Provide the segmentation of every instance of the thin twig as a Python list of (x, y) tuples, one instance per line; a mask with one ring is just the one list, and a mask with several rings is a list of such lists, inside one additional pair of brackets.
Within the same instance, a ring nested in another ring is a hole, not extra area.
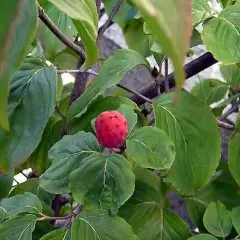
[(124, 1), (125, 0), (118, 0), (118, 1), (115, 6), (114, 6), (112, 11), (110, 15), (109, 16), (109, 17), (102, 27), (99, 29), (98, 34), (98, 40), (102, 37), (104, 33), (107, 29), (108, 28), (112, 25), (113, 21), (112, 21), (114, 17), (119, 10), (121, 6)]
[(71, 213), (71, 214), (65, 216), (59, 217), (57, 216), (53, 217), (47, 216), (43, 214), (41, 214), (41, 217), (36, 220), (40, 221), (49, 220), (49, 221), (54, 220), (62, 220), (71, 218), (75, 216), (75, 213)]
[(131, 93), (136, 95), (141, 98), (147, 102), (151, 104), (153, 103), (152, 100), (142, 95), (136, 91), (128, 88), (128, 87), (123, 86), (120, 84), (115, 85)]
[(90, 69), (86, 70), (87, 71), (82, 71), (79, 69), (75, 69), (71, 70), (72, 69), (68, 70), (57, 70), (58, 75), (59, 74), (68, 73), (86, 73), (96, 76), (98, 75), (96, 72)]
[(165, 77), (164, 81), (165, 85), (165, 92), (169, 92), (169, 88), (168, 73), (168, 58), (166, 58), (164, 63), (165, 69), (165, 73), (164, 71)]
[(77, 45), (73, 42), (66, 36), (63, 33), (54, 23), (48, 16), (44, 11), (44, 10), (39, 4), (38, 6), (38, 15), (39, 17), (42, 21), (52, 32), (58, 39), (75, 52), (83, 59), (85, 59), (85, 54), (83, 50)]
[(217, 120), (218, 125), (219, 127), (227, 129), (233, 131), (235, 128), (235, 126), (229, 124), (221, 121), (219, 120)]

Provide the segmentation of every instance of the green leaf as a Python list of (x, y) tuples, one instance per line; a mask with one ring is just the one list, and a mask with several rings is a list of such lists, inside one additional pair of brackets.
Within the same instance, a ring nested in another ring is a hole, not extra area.
[(128, 123), (128, 132), (130, 133), (135, 125), (136, 125), (137, 117), (138, 116), (134, 113), (134, 109), (137, 110), (139, 109), (137, 105), (134, 102), (127, 98), (119, 96), (109, 96), (99, 101), (97, 101), (90, 105), (87, 112), (86, 112), (79, 118), (77, 118), (69, 124), (68, 129), (70, 129), (70, 133), (72, 134), (81, 131), (91, 132), (93, 130), (91, 125), (91, 121), (97, 117), (100, 113), (109, 110), (116, 110), (122, 112), (126, 118)]
[[(39, 39), (40, 41), (44, 50), (45, 57), (51, 60), (56, 56), (56, 54), (60, 52), (66, 48), (66, 45), (61, 42), (44, 23), (40, 23), (39, 26), (39, 33), (38, 31)], [(64, 35), (70, 39), (72, 38), (73, 40), (73, 36), (77, 35), (77, 31), (73, 23), (71, 18), (66, 14), (62, 12), (52, 4), (51, 3), (47, 3), (44, 8), (44, 10), (53, 22)]]
[(24, 240), (32, 239), (32, 233), (34, 230), (36, 222), (36, 219), (37, 217), (33, 215), (27, 214), (28, 215), (18, 216), (16, 217), (8, 220), (1, 225), (0, 226), (0, 239), (5, 239)]
[(193, 22), (194, 26), (196, 26), (211, 16), (211, 9), (209, 5), (206, 0), (193, 0), (193, 11), (192, 9), (193, 15)]
[[(113, 21), (120, 25), (123, 29), (124, 31), (125, 27), (126, 26), (127, 26), (130, 21), (132, 21), (137, 13), (137, 12), (136, 8), (129, 4), (128, 3), (127, 1), (123, 1), (123, 2), (120, 7), (113, 19)], [(104, 4), (104, 8), (109, 17), (114, 7), (118, 2), (118, 0), (102, 0), (102, 1)]]
[(100, 152), (100, 148), (97, 140), (95, 136), (90, 133), (80, 132), (76, 134), (69, 136), (65, 136), (50, 149), (49, 153), (49, 157), (52, 162), (51, 166), (46, 171), (40, 178), (40, 187), (49, 192), (54, 193), (64, 193), (69, 192), (69, 177), (72, 171), (78, 168), (81, 164), (83, 159), (96, 152)]
[(95, 153), (84, 159), (81, 163), (80, 167), (71, 173), (70, 178), (70, 183), (71, 191), (75, 200), (79, 203), (83, 204), (85, 209), (104, 209), (108, 210), (115, 211), (121, 206), (130, 198), (133, 193), (135, 184), (135, 177), (130, 165), (127, 159), (122, 156), (118, 154), (113, 153), (106, 157), (99, 153)]
[(120, 209), (120, 216), (124, 218), (132, 227), (134, 231), (137, 235), (139, 239), (144, 240), (149, 240), (147, 239), (156, 240), (160, 239), (167, 240), (184, 240), (191, 236), (191, 233), (186, 223), (178, 216), (174, 213), (168, 210), (163, 210), (163, 204), (164, 206), (163, 197), (161, 190), (160, 179), (152, 172), (146, 169), (137, 169), (136, 174), (136, 181), (135, 190), (133, 195)]
[(0, 224), (4, 221), (7, 215), (7, 214), (6, 210), (2, 207), (0, 205)]
[(167, 135), (165, 132), (155, 127), (143, 127), (135, 131), (128, 137), (126, 142), (127, 148), (126, 150), (128, 155), (136, 162), (138, 166), (146, 168), (151, 168), (164, 170), (168, 171), (172, 165), (175, 159), (175, 146), (173, 142)]
[(37, 214), (41, 213), (42, 209), (42, 205), (41, 202), (38, 197), (34, 194), (27, 192), (22, 195), (18, 195), (8, 198), (6, 198), (1, 201), (1, 205), (7, 212), (8, 219), (9, 218), (11, 218), (19, 214), (20, 213), (32, 213)]
[(70, 106), (69, 110), (68, 121), (71, 121), (73, 118), (82, 116), (87, 110), (91, 103), (108, 88), (116, 85), (124, 76), (128, 71), (135, 67), (139, 65), (144, 65), (149, 68), (149, 65), (146, 59), (138, 53), (131, 50), (123, 49), (125, 50), (120, 50), (113, 56), (107, 59), (95, 80), (93, 84), (89, 86), (83, 94)]
[(78, 215), (76, 219), (73, 222), (71, 230), (72, 240), (80, 240), (78, 239), (84, 240), (107, 239), (121, 240), (125, 239), (130, 240), (138, 240), (132, 229), (123, 219), (117, 216), (110, 216), (107, 211), (97, 210), (92, 211), (84, 211)]
[(170, 1), (148, 0), (132, 0), (132, 1), (142, 14), (149, 28), (168, 57), (170, 57), (173, 63), (175, 70), (175, 75), (177, 87), (181, 87), (185, 79), (185, 74), (182, 65), (184, 64), (185, 54), (188, 49), (190, 42), (190, 38), (192, 30), (191, 0), (174, 0)]
[(231, 217), (230, 213), (223, 204), (219, 201), (210, 203), (204, 215), (203, 219), (204, 225), (208, 231), (210, 233), (218, 237), (227, 237), (230, 233), (232, 228), (232, 224)]
[[(150, 49), (150, 48), (152, 44), (152, 36), (150, 35), (145, 34), (143, 30), (143, 23), (142, 19), (135, 19), (127, 25), (124, 32), (126, 42), (129, 48), (138, 52), (145, 57), (148, 57), (150, 54), (151, 56)], [(135, 40), (138, 39), (138, 41)]]
[(192, 94), (200, 100), (206, 104), (209, 105), (213, 103), (217, 102), (223, 99), (226, 94), (228, 89), (228, 85), (225, 83), (217, 79), (205, 79), (199, 83), (192, 88), (191, 93)]
[(215, 17), (210, 20), (205, 22), (203, 26), (202, 37), (204, 43), (209, 51), (213, 53), (214, 57), (219, 61), (220, 61), (224, 64), (232, 64), (236, 63), (240, 61), (240, 44), (238, 44), (240, 36), (239, 18), (240, 14), (240, 5), (230, 6), (226, 8), (221, 11), (218, 17)]
[(48, 205), (50, 205), (52, 200), (54, 197), (54, 195), (45, 191), (41, 188), (39, 186), (39, 179), (37, 178), (33, 178), (35, 179), (30, 179), (14, 187), (12, 191), (10, 192), (9, 196), (11, 197), (16, 195), (23, 194), (26, 192), (30, 192), (38, 196), (39, 199), (44, 203)]
[(96, 7), (96, 3), (95, 0), (81, 0), (83, 1), (75, 0), (48, 0), (55, 5), (62, 11), (72, 18), (74, 19), (74, 24), (77, 29), (82, 41), (86, 51), (86, 58), (85, 67), (89, 67), (97, 61), (99, 53), (96, 42), (97, 37), (98, 25), (98, 15)]
[(42, 138), (37, 148), (31, 155), (27, 161), (28, 164), (32, 169), (37, 176), (40, 176), (43, 172), (47, 170), (51, 164), (51, 163), (48, 158), (48, 152), (50, 149), (60, 138), (62, 126), (62, 122), (60, 117), (55, 115), (51, 116), (45, 128), (43, 133)]
[[(165, 94), (159, 97), (153, 104), (156, 122), (156, 126), (165, 131), (175, 144), (176, 154), (175, 160), (169, 172), (168, 177), (175, 188), (185, 195), (192, 195), (199, 189), (206, 185), (210, 180), (216, 169), (220, 159), (220, 139), (219, 132), (216, 120), (210, 109), (200, 101), (189, 93), (182, 91), (180, 101), (176, 106), (173, 102), (174, 93)], [(211, 146), (211, 151), (209, 151), (209, 146)]]
[(240, 86), (240, 68), (239, 66), (235, 64), (231, 65), (224, 65), (222, 64), (220, 68), (221, 72), (221, 73), (223, 77), (233, 89), (238, 89)]
[(10, 86), (9, 106), (8, 108), (11, 130), (7, 134), (0, 130), (0, 154), (1, 158), (0, 165), (1, 172), (6, 172), (11, 167), (18, 166), (26, 160), (36, 148), (41, 140), (42, 134), (50, 116), (52, 115), (55, 106), (56, 98), (56, 85), (57, 80), (56, 69), (52, 66), (47, 66), (40, 58), (28, 57), (20, 69), (15, 74)]
[(235, 129), (233, 134), (230, 139), (228, 146), (228, 159), (229, 169), (234, 178), (237, 182), (239, 185), (240, 183), (240, 174), (238, 168), (239, 170), (240, 164), (239, 158), (240, 154), (240, 148), (239, 144), (240, 138), (240, 115), (238, 115)]
[(58, 229), (51, 232), (41, 238), (40, 240), (70, 240), (69, 235), (70, 231), (66, 228), (60, 228), (62, 229)]
[(37, 23), (37, 12), (36, 1), (28, 0), (20, 0), (18, 1), (12, 0), (2, 3), (1, 8), (2, 9), (0, 19), (1, 24), (0, 31), (0, 50), (1, 54), (0, 59), (1, 64), (0, 75), (0, 118), (0, 124), (5, 130), (9, 130), (8, 116), (7, 112), (8, 104), (9, 87), (9, 83), (14, 73), (20, 66), (24, 58), (27, 53), (29, 45), (33, 39)]
[(232, 209), (231, 213), (232, 223), (234, 227), (238, 233), (239, 235), (240, 233), (240, 207), (236, 207)]
[(218, 239), (213, 236), (208, 234), (199, 234), (195, 236), (189, 238), (188, 240), (216, 240)]
[(8, 196), (9, 193), (12, 187), (14, 175), (14, 169), (13, 169), (7, 174), (9, 175), (4, 175), (0, 173), (0, 199), (1, 199)]

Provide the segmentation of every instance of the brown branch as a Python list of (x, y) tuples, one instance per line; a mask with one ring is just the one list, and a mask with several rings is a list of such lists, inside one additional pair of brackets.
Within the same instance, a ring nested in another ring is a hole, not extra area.
[(38, 6), (38, 15), (39, 17), (42, 21), (51, 31), (58, 39), (75, 52), (83, 59), (85, 59), (85, 54), (83, 50), (77, 45), (73, 42), (66, 36), (63, 33), (54, 23), (48, 16), (44, 11), (44, 10), (39, 4)]
[[(203, 55), (192, 61), (184, 66), (186, 74), (186, 79), (187, 79), (193, 76), (211, 66), (217, 62), (216, 58), (215, 60), (214, 58), (210, 52), (208, 52)], [(151, 99), (156, 97), (157, 95), (157, 91), (155, 82), (145, 88), (144, 90), (139, 93)], [(142, 105), (145, 101), (137, 95), (134, 95), (129, 98), (139, 105)], [(173, 88), (175, 86), (174, 73), (172, 73), (168, 75), (169, 88)], [(165, 78), (160, 79), (160, 84), (161, 92), (165, 92)]]
[(115, 6), (114, 6), (112, 11), (110, 15), (109, 16), (109, 17), (102, 27), (99, 29), (98, 34), (98, 40), (102, 37), (104, 33), (107, 29), (109, 27), (112, 25), (113, 21), (112, 21), (114, 17), (119, 10), (121, 6), (124, 1), (125, 0), (118, 0), (118, 1)]

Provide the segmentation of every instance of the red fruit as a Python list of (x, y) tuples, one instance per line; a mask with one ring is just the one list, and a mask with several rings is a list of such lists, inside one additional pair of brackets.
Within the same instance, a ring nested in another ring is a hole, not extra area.
[(127, 121), (123, 114), (117, 111), (105, 111), (100, 114), (97, 118), (95, 122), (96, 136), (100, 144), (104, 147), (112, 149), (113, 148), (117, 148), (121, 147), (124, 143), (128, 133), (128, 130)]

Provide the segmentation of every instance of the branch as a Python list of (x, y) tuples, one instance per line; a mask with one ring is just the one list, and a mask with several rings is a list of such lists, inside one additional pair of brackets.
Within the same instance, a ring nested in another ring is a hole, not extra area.
[(165, 61), (165, 73), (164, 71), (165, 77), (164, 81), (165, 83), (165, 92), (169, 92), (169, 88), (168, 73), (168, 58), (166, 58)]
[(224, 113), (217, 119), (221, 121), (222, 120), (223, 120), (233, 113), (238, 111), (238, 106), (237, 105), (235, 106), (236, 105), (233, 106)]
[(123, 86), (120, 84), (115, 85), (127, 91), (136, 95), (145, 101), (151, 104), (153, 103), (152, 100), (142, 95), (136, 91), (128, 88), (124, 86)]
[[(210, 52), (208, 52), (203, 55), (187, 64), (184, 66), (186, 74), (186, 79), (187, 79), (193, 76), (211, 66), (217, 62), (216, 58), (215, 60), (214, 58)], [(151, 99), (157, 96), (157, 91), (156, 87), (155, 82), (145, 88), (144, 90), (139, 93)], [(137, 95), (134, 95), (129, 98), (139, 105), (142, 105), (145, 101)], [(169, 88), (173, 88), (175, 86), (174, 73), (172, 73), (168, 75)], [(161, 92), (165, 92), (165, 77), (160, 80), (160, 84)]]
[(42, 21), (52, 32), (57, 38), (67, 46), (73, 50), (75, 52), (83, 59), (85, 59), (85, 54), (83, 50), (77, 45), (71, 41), (68, 37), (63, 34), (63, 33), (54, 23), (48, 16), (44, 11), (44, 10), (39, 4), (38, 7), (38, 15), (39, 17)]
[(217, 120), (218, 126), (222, 128), (224, 128), (229, 130), (234, 131), (235, 127), (235, 126), (228, 124), (219, 120)]
[(118, 0), (118, 1), (115, 6), (114, 6), (112, 11), (109, 17), (102, 27), (99, 29), (98, 34), (98, 40), (100, 39), (106, 30), (106, 29), (112, 25), (113, 21), (112, 21), (114, 17), (119, 10), (121, 6), (124, 1), (125, 0)]
[(57, 70), (58, 75), (59, 74), (68, 73), (85, 73), (90, 74), (96, 76), (97, 76), (97, 73), (90, 69), (86, 70), (87, 71), (82, 71), (79, 69), (75, 69), (73, 70)]

